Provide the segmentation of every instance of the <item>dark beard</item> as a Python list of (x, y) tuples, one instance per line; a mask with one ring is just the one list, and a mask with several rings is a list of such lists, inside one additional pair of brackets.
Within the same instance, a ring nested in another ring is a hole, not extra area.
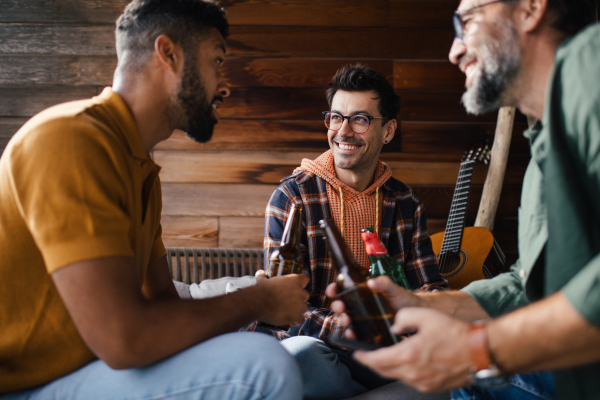
[(479, 76), (475, 76), (471, 87), (462, 95), (462, 101), (468, 113), (477, 115), (496, 110), (503, 105), (503, 97), (508, 86), (519, 71), (520, 65), (520, 55), (517, 34), (513, 26), (504, 25), (499, 29), (500, 39), (489, 38), (487, 43), (483, 44), (480, 51), (480, 62), (483, 68), (478, 72)]
[(211, 138), (213, 133), (214, 125), (218, 122), (213, 113), (212, 102), (220, 96), (215, 96), (210, 103), (207, 99), (206, 91), (196, 67), (196, 60), (191, 58), (186, 59), (181, 84), (181, 89), (177, 95), (178, 99), (187, 121), (187, 126), (181, 128), (187, 136), (199, 143), (203, 143), (208, 142)]

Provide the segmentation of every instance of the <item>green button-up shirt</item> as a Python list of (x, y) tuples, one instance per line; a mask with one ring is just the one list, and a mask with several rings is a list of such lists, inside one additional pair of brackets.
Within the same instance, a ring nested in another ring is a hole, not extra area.
[[(519, 214), (519, 259), (509, 272), (492, 279), (474, 282), (462, 290), (474, 297), (492, 317), (501, 315), (562, 290), (573, 307), (590, 323), (600, 328), (600, 27), (596, 24), (563, 43), (556, 53), (554, 70), (550, 78), (542, 124), (538, 123), (525, 133), (531, 144), (532, 156), (525, 175)], [(565, 399), (600, 399), (600, 363), (554, 372), (559, 397)]]

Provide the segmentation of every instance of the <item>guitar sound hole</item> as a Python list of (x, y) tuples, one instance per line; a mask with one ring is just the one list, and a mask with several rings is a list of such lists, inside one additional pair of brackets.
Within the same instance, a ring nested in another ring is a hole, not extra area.
[(461, 249), (459, 253), (446, 253), (438, 255), (438, 262), (440, 270), (441, 275), (446, 279), (450, 278), (458, 274), (463, 269), (467, 262), (467, 255), (465, 251)]

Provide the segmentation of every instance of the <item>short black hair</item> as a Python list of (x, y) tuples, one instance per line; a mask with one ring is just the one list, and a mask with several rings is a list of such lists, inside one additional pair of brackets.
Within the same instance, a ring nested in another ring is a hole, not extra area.
[[(153, 50), (155, 38), (163, 34), (182, 47), (187, 56), (195, 56), (198, 45), (211, 29), (217, 29), (225, 39), (229, 33), (229, 26), (224, 9), (215, 2), (203, 0), (133, 0), (125, 9), (123, 13), (116, 22), (116, 45), (119, 64), (124, 63), (130, 68), (139, 69), (145, 64)], [(127, 60), (123, 60), (127, 52)]]
[(379, 100), (378, 109), (382, 116), (386, 118), (383, 122), (384, 126), (390, 119), (395, 119), (400, 110), (400, 98), (395, 92), (393, 88), (382, 73), (374, 71), (368, 66), (359, 63), (352, 65), (345, 65), (336, 72), (332, 79), (326, 92), (326, 97), (330, 108), (332, 101), (337, 91), (341, 90), (349, 92), (361, 92), (374, 91), (377, 95), (377, 99)]
[(552, 27), (570, 36), (574, 35), (588, 25), (596, 21), (598, 17), (597, 10), (598, 5), (596, 0), (548, 0), (547, 9), (552, 12), (554, 18), (551, 24)]

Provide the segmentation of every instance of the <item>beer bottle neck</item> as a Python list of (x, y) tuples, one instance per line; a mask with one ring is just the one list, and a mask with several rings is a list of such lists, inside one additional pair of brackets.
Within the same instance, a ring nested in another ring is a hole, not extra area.
[(302, 205), (293, 204), (290, 210), (289, 218), (288, 219), (283, 233), (280, 247), (287, 246), (299, 247), (300, 240), (301, 234), (301, 219), (303, 207)]

